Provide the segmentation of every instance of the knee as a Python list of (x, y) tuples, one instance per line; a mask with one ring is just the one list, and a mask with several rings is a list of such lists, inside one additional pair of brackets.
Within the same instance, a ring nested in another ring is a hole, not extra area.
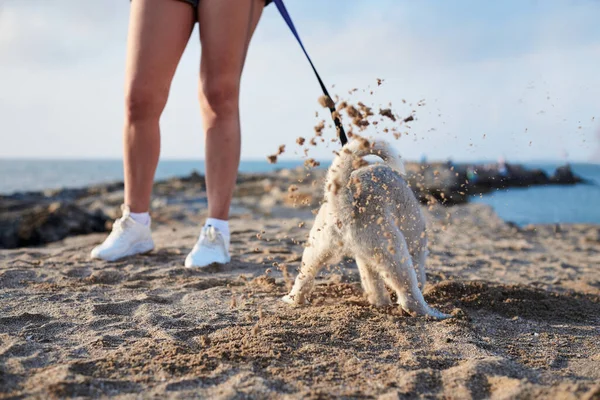
[(126, 90), (125, 103), (126, 122), (131, 123), (150, 120), (158, 120), (166, 104), (168, 95), (168, 91), (148, 87), (141, 85), (133, 85)]
[(207, 79), (200, 85), (199, 94), (200, 103), (204, 109), (213, 113), (218, 116), (237, 112), (239, 99), (239, 79), (232, 77), (223, 77), (214, 79)]

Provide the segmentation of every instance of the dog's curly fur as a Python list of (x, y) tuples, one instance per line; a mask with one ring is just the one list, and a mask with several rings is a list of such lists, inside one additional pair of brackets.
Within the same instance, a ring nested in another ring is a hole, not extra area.
[[(444, 319), (446, 315), (428, 306), (420, 290), (426, 284), (425, 266), (427, 251), (426, 225), (417, 200), (402, 176), (405, 172), (400, 156), (386, 143), (381, 141), (371, 142), (355, 135), (354, 139), (344, 147), (334, 160), (327, 174), (324, 202), (317, 215), (303, 254), (301, 270), (290, 293), (282, 299), (289, 304), (304, 304), (312, 290), (316, 275), (324, 265), (338, 262), (344, 256), (355, 258), (360, 274), (363, 287), (370, 303), (378, 306), (391, 304), (390, 296), (386, 289), (386, 285), (397, 294), (398, 302), (404, 310), (412, 314), (427, 315)], [(385, 163), (369, 164), (361, 158), (367, 155), (378, 155)]]

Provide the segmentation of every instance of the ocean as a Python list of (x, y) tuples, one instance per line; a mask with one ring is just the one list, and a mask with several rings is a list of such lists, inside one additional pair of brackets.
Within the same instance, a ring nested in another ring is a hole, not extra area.
[[(600, 224), (600, 164), (573, 163), (571, 167), (574, 173), (589, 181), (587, 184), (567, 185), (537, 186), (526, 188), (512, 188), (494, 191), (480, 197), (476, 196), (472, 198), (473, 202), (489, 204), (503, 220), (512, 222), (520, 226), (531, 224), (566, 223), (585, 223)], [(559, 163), (547, 163), (543, 164), (525, 163), (525, 167), (542, 169), (549, 175), (554, 172)]]
[[(475, 195), (471, 201), (491, 205), (502, 219), (519, 225), (557, 223), (589, 223), (600, 224), (600, 164), (591, 164), (576, 163), (571, 166), (576, 173), (592, 183), (569, 186), (539, 186), (528, 188), (513, 188), (491, 192), (480, 197)], [(5, 159), (0, 161), (0, 194), (68, 187), (82, 187), (88, 185), (122, 180), (122, 164), (120, 160), (21, 160)], [(178, 176), (188, 175), (194, 170), (204, 174), (204, 166), (201, 161), (165, 160), (159, 163), (156, 175), (157, 180)], [(258, 161), (241, 161), (240, 172), (267, 172), (283, 168), (292, 168), (303, 165), (303, 161), (280, 161), (276, 164)], [(560, 163), (526, 164), (527, 168), (540, 168), (551, 174)]]

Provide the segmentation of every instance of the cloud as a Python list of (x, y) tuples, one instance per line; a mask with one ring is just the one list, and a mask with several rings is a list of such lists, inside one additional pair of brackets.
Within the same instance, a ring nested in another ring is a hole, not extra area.
[[(64, 66), (66, 64), (73, 64), (101, 56), (112, 49), (111, 43), (118, 42), (124, 33), (123, 26), (126, 21), (126, 15), (123, 11), (123, 1), (109, 0), (94, 2), (71, 0), (63, 0), (59, 3), (40, 0), (4, 0), (0, 9), (0, 53), (3, 57), (3, 67), (32, 68), (43, 66), (47, 68)], [(120, 25), (121, 29), (115, 28)]]
[[(407, 159), (426, 154), (431, 158), (488, 159), (504, 155), (510, 159), (557, 159), (565, 151), (578, 160), (590, 159), (596, 147), (597, 113), (596, 105), (600, 82), (596, 69), (600, 62), (600, 36), (595, 18), (600, 10), (599, 2), (583, 1), (514, 2), (500, 6), (484, 2), (463, 1), (449, 5), (438, 1), (406, 2), (379, 0), (376, 8), (372, 2), (340, 0), (334, 1), (287, 1), (289, 7), (312, 57), (332, 91), (344, 95), (352, 88), (376, 87), (375, 78), (386, 79), (373, 96), (359, 91), (360, 100), (377, 106), (392, 103), (399, 113), (408, 114), (415, 108), (417, 118), (409, 134), (396, 143)], [(0, 115), (0, 156), (63, 157), (119, 157), (121, 152), (122, 90), (128, 7), (127, 0), (107, 0), (103, 2), (8, 0), (0, 8)], [(310, 136), (317, 119), (319, 87), (305, 58), (273, 7), (267, 7), (250, 49), (242, 84), (243, 157), (263, 159), (281, 144), (288, 144), (287, 157), (294, 157), (296, 136)], [(174, 80), (169, 102), (162, 120), (162, 156), (172, 158), (202, 158), (204, 150), (196, 92), (199, 51), (199, 41), (195, 32)], [(329, 157), (337, 143), (311, 151), (314, 157)], [(402, 103), (402, 98), (414, 103), (424, 98), (427, 106), (411, 107)], [(322, 109), (319, 118), (330, 119)]]

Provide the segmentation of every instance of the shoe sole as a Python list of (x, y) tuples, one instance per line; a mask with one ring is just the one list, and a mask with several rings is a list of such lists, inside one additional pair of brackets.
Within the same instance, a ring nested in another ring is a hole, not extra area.
[(138, 243), (128, 249), (123, 255), (116, 257), (107, 258), (97, 257), (91, 257), (93, 258), (111, 262), (135, 255), (141, 254), (145, 254), (150, 252), (154, 249), (154, 245), (153, 241), (148, 241), (139, 243)]
[(231, 259), (230, 257), (229, 259), (223, 262), (218, 262), (216, 261), (202, 266), (194, 265), (185, 265), (188, 263), (184, 263), (184, 266), (185, 268), (196, 269), (206, 268), (216, 264), (217, 265), (225, 265), (229, 263), (230, 263)]

